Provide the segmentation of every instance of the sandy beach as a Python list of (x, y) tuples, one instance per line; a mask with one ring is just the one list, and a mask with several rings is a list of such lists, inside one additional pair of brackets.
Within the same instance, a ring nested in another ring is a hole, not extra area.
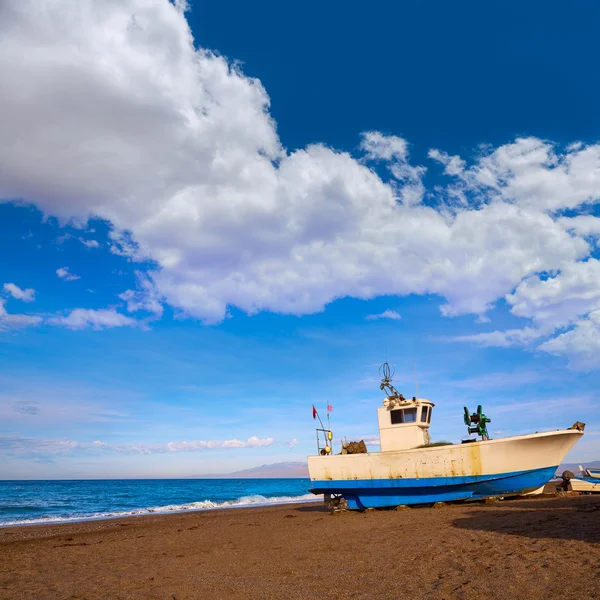
[(4, 599), (110, 599), (151, 598), (172, 600), (274, 598), (311, 599), (315, 598), (350, 599), (399, 598), (422, 599), (497, 599), (600, 598), (600, 500), (597, 496), (536, 497), (488, 504), (470, 504), (331, 515), (321, 503), (140, 517), (48, 526), (35, 526), (0, 529), (0, 597)]

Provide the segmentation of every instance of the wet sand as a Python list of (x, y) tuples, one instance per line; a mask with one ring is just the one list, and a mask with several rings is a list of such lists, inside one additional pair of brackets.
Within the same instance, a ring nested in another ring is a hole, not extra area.
[(0, 529), (0, 599), (166, 599), (170, 600), (277, 599), (497, 599), (600, 598), (600, 496), (569, 496), (505, 501), (493, 504), (472, 504), (331, 515), (321, 503), (140, 517), (71, 524)]

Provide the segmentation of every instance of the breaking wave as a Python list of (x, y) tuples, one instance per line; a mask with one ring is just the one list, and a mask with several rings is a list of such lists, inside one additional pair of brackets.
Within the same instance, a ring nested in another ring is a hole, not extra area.
[(227, 509), (289, 504), (322, 501), (322, 498), (309, 494), (298, 496), (267, 497), (260, 495), (254, 495), (244, 496), (234, 500), (222, 502), (214, 502), (210, 500), (206, 500), (182, 504), (158, 506), (120, 511), (100, 512), (94, 513), (63, 516), (49, 515), (37, 518), (6, 521), (0, 523), (0, 527), (27, 525), (63, 523), (118, 518), (156, 514), (179, 513), (190, 511), (199, 511), (219, 509)]

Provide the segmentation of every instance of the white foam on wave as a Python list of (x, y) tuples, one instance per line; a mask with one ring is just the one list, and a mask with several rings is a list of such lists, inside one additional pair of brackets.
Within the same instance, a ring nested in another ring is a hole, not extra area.
[(243, 496), (235, 500), (222, 502), (214, 502), (210, 500), (206, 500), (177, 505), (169, 505), (134, 509), (127, 511), (104, 512), (85, 515), (66, 516), (62, 517), (50, 515), (32, 519), (20, 519), (0, 523), (0, 527), (43, 524), (55, 524), (128, 517), (155, 514), (164, 514), (174, 512), (199, 511), (207, 510), (252, 507), (322, 501), (321, 497), (316, 497), (312, 494), (307, 494), (300, 496), (267, 497), (260, 495)]

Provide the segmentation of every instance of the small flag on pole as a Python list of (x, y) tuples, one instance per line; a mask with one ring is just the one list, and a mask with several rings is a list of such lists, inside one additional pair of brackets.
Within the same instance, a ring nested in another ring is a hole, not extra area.
[(332, 405), (328, 405), (327, 408), (328, 412), (332, 412), (333, 408)]
[(313, 414), (313, 419), (316, 419), (317, 417), (317, 411), (314, 405), (312, 406)]

